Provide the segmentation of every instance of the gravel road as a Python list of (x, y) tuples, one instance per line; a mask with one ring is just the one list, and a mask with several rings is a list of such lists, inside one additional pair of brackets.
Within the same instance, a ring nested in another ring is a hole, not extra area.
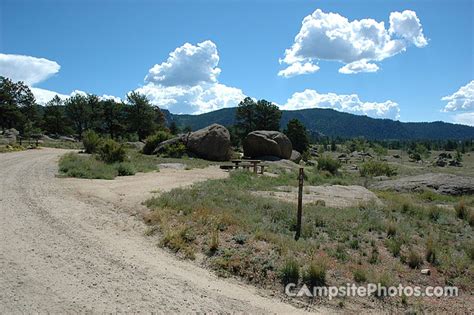
[[(253, 287), (242, 284), (235, 280), (221, 279), (189, 262), (177, 260), (174, 256), (157, 247), (153, 241), (143, 235), (145, 227), (140, 218), (127, 209), (132, 205), (120, 206), (120, 200), (114, 197), (113, 191), (103, 188), (103, 193), (108, 198), (100, 198), (101, 189), (93, 189), (96, 195), (86, 188), (92, 181), (57, 178), (57, 159), (66, 151), (57, 149), (42, 149), (0, 155), (0, 313), (127, 312), (234, 312), (257, 313), (299, 313), (303, 311), (264, 294)], [(114, 181), (93, 181), (94, 185), (111, 185)], [(179, 171), (171, 176), (179, 182)], [(161, 172), (145, 176), (164, 176)]]

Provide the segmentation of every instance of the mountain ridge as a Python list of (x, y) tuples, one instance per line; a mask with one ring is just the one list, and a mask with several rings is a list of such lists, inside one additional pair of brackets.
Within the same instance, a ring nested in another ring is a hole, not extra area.
[[(296, 118), (300, 120), (306, 127), (310, 133), (317, 133), (332, 137), (352, 138), (357, 137), (364, 137), (368, 139), (375, 140), (455, 140), (474, 139), (474, 127), (465, 125), (442, 122), (443, 121), (427, 122), (402, 122), (389, 119), (374, 118), (342, 112), (331, 109), (314, 108), (312, 109), (290, 110), (282, 110), (281, 129), (285, 127), (289, 120)], [(202, 128), (213, 123), (217, 123), (226, 126), (234, 125), (235, 120), (236, 106), (232, 108), (225, 108), (210, 112), (196, 115), (184, 114), (173, 114), (166, 110), (163, 111), (168, 122), (174, 121), (180, 127), (189, 126), (194, 130)]]

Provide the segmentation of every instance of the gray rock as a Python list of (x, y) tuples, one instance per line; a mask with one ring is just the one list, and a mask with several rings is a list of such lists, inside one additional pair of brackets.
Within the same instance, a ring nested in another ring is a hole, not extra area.
[(292, 152), (292, 145), (290, 140), (283, 133), (276, 131), (268, 131), (262, 130), (249, 133), (243, 142), (244, 155), (253, 158), (261, 156), (275, 156), (284, 159), (290, 159)]
[(60, 138), (59, 136), (59, 140), (69, 142), (76, 142), (78, 141), (74, 138), (65, 136), (61, 136)]
[(291, 155), (290, 160), (296, 163), (299, 163), (300, 162), (302, 157), (301, 153), (297, 152), (299, 151), (293, 150), (292, 151)]
[(393, 190), (399, 192), (409, 192), (413, 191), (420, 192), (427, 189), (440, 194), (451, 195), (470, 195), (474, 194), (474, 178), (464, 176), (460, 176), (448, 174), (439, 174), (430, 173), (426, 174), (406, 177), (394, 180), (384, 181), (374, 184), (372, 188), (380, 190)]
[(145, 145), (144, 143), (139, 141), (134, 141), (136, 142), (126, 142), (125, 144), (127, 147), (135, 149), (140, 151), (141, 150), (142, 150)]
[(187, 150), (199, 157), (204, 159), (216, 161), (225, 161), (230, 159), (230, 150), (231, 146), (230, 139), (230, 133), (224, 126), (217, 124), (213, 124), (209, 126), (191, 133), (184, 137)]
[(56, 141), (56, 140), (52, 138), (47, 135), (41, 135), (41, 138), (40, 139), (44, 141)]
[(16, 129), (12, 128), (11, 129), (7, 129), (3, 134), (4, 140), (7, 144), (15, 143), (17, 140), (18, 135), (19, 137), (19, 133)]
[(162, 163), (157, 165), (160, 166), (158, 167), (165, 169), (186, 170), (186, 165), (181, 163)]

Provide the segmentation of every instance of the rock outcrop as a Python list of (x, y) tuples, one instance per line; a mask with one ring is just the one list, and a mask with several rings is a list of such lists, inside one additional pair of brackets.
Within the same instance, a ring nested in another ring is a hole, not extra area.
[(167, 146), (174, 145), (181, 143), (185, 146), (188, 153), (204, 159), (215, 161), (224, 161), (229, 160), (231, 151), (230, 134), (228, 130), (224, 126), (217, 124), (213, 124), (205, 128), (192, 132), (186, 134), (182, 134), (177, 137), (162, 142), (154, 149), (153, 154), (158, 154), (163, 153)]
[(292, 145), (290, 140), (283, 133), (276, 131), (269, 131), (262, 130), (249, 133), (243, 142), (244, 155), (248, 157), (255, 158), (263, 156), (273, 156), (278, 157), (284, 159), (290, 159), (292, 154)]
[(230, 159), (230, 149), (231, 145), (230, 140), (230, 133), (224, 126), (217, 124), (212, 124), (212, 125), (194, 132), (189, 133), (185, 143), (187, 150), (195, 154), (199, 157), (209, 160), (220, 161), (224, 161)]
[(424, 190), (431, 190), (439, 194), (452, 195), (469, 195), (474, 194), (474, 178), (464, 176), (460, 176), (448, 174), (439, 174), (429, 173), (424, 175), (411, 176), (393, 180), (384, 181), (374, 184), (371, 188), (382, 190), (393, 190), (399, 192), (407, 192), (416, 191), (420, 192)]

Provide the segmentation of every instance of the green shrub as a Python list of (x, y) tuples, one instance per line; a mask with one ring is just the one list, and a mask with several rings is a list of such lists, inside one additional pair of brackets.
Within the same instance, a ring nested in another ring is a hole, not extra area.
[(300, 272), (298, 263), (293, 259), (289, 258), (285, 263), (281, 269), (279, 275), (282, 282), (285, 286), (290, 283), (292, 283), (297, 284), (299, 279)]
[(131, 163), (125, 162), (121, 162), (116, 165), (117, 173), (118, 171), (118, 176), (130, 176), (135, 174), (136, 172), (135, 168), (134, 167)]
[(407, 259), (407, 263), (409, 267), (413, 269), (418, 268), (422, 265), (423, 261), (422, 257), (418, 254), (415, 250), (411, 249), (408, 255)]
[(125, 160), (126, 154), (125, 150), (122, 145), (111, 139), (108, 139), (104, 141), (103, 142), (99, 148), (98, 153), (101, 160), (107, 163), (123, 162)]
[(334, 175), (338, 172), (338, 170), (341, 166), (341, 165), (340, 161), (334, 159), (329, 156), (323, 156), (318, 159), (317, 169), (321, 171), (327, 171)]
[(353, 271), (353, 277), (355, 282), (360, 283), (367, 281), (367, 274), (365, 270), (361, 268), (358, 268)]
[(398, 239), (389, 239), (385, 241), (385, 244), (390, 253), (395, 257), (398, 257), (400, 254), (402, 243), (402, 241)]
[(458, 204), (455, 207), (456, 216), (460, 219), (462, 219), (463, 220), (468, 218), (469, 212), (469, 211), (464, 202), (464, 200), (460, 200)]
[(474, 241), (469, 241), (471, 242), (467, 242), (464, 246), (464, 250), (466, 254), (470, 259), (474, 261)]
[(69, 153), (63, 156), (62, 156), (59, 162), (59, 171), (64, 175), (71, 177), (81, 178), (96, 179), (114, 179), (117, 175), (117, 170), (113, 165), (109, 165), (93, 157), (88, 156), (80, 155), (76, 153)]
[(216, 228), (215, 228), (212, 233), (209, 247), (210, 253), (212, 253), (216, 252), (219, 246), (219, 230)]
[(385, 176), (391, 177), (397, 174), (395, 168), (389, 166), (389, 164), (385, 162), (372, 160), (366, 162), (362, 164), (359, 170), (360, 174), (362, 177)]
[(439, 218), (441, 213), (441, 209), (440, 208), (436, 206), (433, 206), (428, 209), (428, 216), (432, 221), (436, 222)]
[(91, 154), (96, 153), (99, 148), (100, 145), (102, 140), (99, 135), (92, 130), (88, 130), (83, 133), (83, 138), (82, 140), (85, 152)]
[(394, 237), (396, 235), (397, 231), (397, 227), (396, 222), (392, 222), (394, 221), (387, 223), (387, 237)]
[(310, 290), (315, 287), (321, 287), (326, 285), (326, 274), (327, 268), (325, 263), (321, 262), (316, 262), (312, 261), (306, 269), (303, 275), (303, 282), (307, 285)]
[(142, 153), (149, 155), (151, 155), (158, 145), (158, 144), (162, 142), (170, 139), (173, 137), (170, 133), (163, 131), (159, 131), (153, 135), (147, 137), (145, 141), (145, 145), (142, 150)]
[(374, 246), (372, 249), (370, 258), (369, 259), (369, 263), (372, 264), (377, 264), (379, 261), (379, 252), (377, 248), (377, 247)]
[(425, 255), (426, 261), (434, 265), (437, 263), (437, 249), (435, 245), (435, 243), (432, 237), (430, 237), (427, 239), (426, 246), (426, 253)]
[(184, 144), (180, 142), (179, 142), (172, 144), (168, 144), (163, 147), (163, 152), (162, 150), (161, 156), (169, 158), (179, 158), (183, 156), (186, 151), (186, 148)]

